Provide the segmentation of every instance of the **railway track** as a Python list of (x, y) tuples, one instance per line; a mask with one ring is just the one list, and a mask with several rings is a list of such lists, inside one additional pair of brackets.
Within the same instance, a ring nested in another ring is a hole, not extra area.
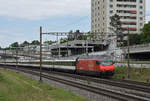
[(150, 85), (149, 83), (139, 82), (127, 80), (122, 80), (108, 79), (96, 78), (87, 76), (72, 74), (68, 73), (58, 72), (43, 70), (43, 72), (49, 73), (53, 75), (56, 74), (54, 75), (59, 75), (67, 77), (69, 77), (81, 80), (85, 80), (89, 82), (93, 82), (95, 83), (108, 85), (110, 86), (122, 88), (130, 90), (135, 90), (131, 92), (130, 91), (126, 91), (126, 93), (135, 94), (133, 95), (145, 97), (149, 98), (150, 101)]
[[(73, 74), (60, 72), (51, 71), (47, 71), (47, 69), (46, 67), (46, 71), (44, 68), (43, 70), (44, 72), (54, 74), (65, 76), (69, 77), (73, 77), (73, 78), (85, 80), (93, 82), (106, 84), (108, 85), (120, 87), (130, 89), (141, 91), (145, 92), (150, 93), (150, 85), (149, 83), (139, 82), (128, 80), (123, 80), (109, 79), (105, 79), (92, 77), (80, 75)], [(31, 68), (33, 69), (36, 67)]]
[[(143, 85), (139, 85), (137, 86), (137, 83), (135, 82), (133, 82), (132, 86), (131, 83), (133, 81), (129, 81), (130, 83), (130, 84), (129, 86), (128, 82), (123, 85), (125, 86), (122, 86), (115, 80), (110, 81), (110, 80), (94, 78), (89, 77), (85, 76), (75, 75), (64, 73), (57, 72), (43, 71), (46, 72), (42, 74), (42, 78), (43, 77), (47, 79), (54, 80), (54, 81), (62, 83), (68, 85), (82, 89), (98, 94), (110, 97), (118, 100), (129, 101), (149, 101), (150, 99), (149, 97), (144, 96), (140, 96), (137, 94), (123, 94), (123, 93), (108, 89), (102, 88), (97, 87), (83, 83), (72, 80), (65, 79), (63, 78), (59, 78), (54, 75), (48, 75), (51, 74), (56, 74), (66, 76), (73, 77), (78, 79), (82, 79), (82, 80), (86, 78), (86, 80), (91, 80), (93, 82), (102, 83), (110, 85), (113, 85), (126, 88), (130, 86), (131, 85), (131, 87), (130, 88), (136, 85), (136, 88), (135, 88), (138, 92), (139, 90), (144, 92), (149, 93), (149, 91), (148, 90), (144, 90), (147, 85), (148, 88), (148, 84), (142, 83), (141, 84)], [(31, 70), (24, 68), (12, 68), (10, 69), (15, 69), (23, 72), (28, 73), (39, 76), (39, 72), (38, 71), (40, 70), (33, 71), (33, 69)], [(137, 87), (141, 87), (139, 88), (141, 89), (137, 89)], [(125, 82), (124, 80), (123, 82)], [(133, 87), (132, 89), (134, 89)], [(115, 85), (116, 84), (118, 85)]]

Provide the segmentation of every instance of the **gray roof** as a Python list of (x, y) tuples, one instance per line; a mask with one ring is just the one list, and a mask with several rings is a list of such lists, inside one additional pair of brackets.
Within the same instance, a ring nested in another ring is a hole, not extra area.
[(88, 56), (80, 56), (79, 59), (111, 59), (111, 56), (107, 55), (92, 55)]

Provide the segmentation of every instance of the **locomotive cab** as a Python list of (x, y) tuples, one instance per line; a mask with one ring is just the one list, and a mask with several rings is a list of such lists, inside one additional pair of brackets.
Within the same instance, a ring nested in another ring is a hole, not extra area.
[(114, 68), (115, 70), (114, 63), (112, 60), (103, 60), (101, 61), (96, 61), (96, 63), (98, 66), (101, 73), (108, 76), (108, 75), (112, 76), (114, 73)]

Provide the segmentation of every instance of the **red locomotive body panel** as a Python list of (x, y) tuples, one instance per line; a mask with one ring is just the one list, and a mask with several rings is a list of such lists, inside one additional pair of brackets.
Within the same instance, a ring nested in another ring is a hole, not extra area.
[(115, 68), (113, 64), (113, 61), (110, 59), (78, 59), (77, 65), (76, 66), (76, 70), (79, 71), (91, 73), (93, 74), (94, 72), (99, 75), (100, 74), (106, 74), (106, 76), (108, 72), (109, 73), (111, 77), (114, 73), (114, 70)]
[(84, 60), (80, 59), (78, 62), (78, 64), (76, 69), (79, 70), (92, 71), (99, 71), (99, 67), (100, 66), (96, 65), (96, 60), (91, 60), (93, 59), (89, 60), (91, 59)]

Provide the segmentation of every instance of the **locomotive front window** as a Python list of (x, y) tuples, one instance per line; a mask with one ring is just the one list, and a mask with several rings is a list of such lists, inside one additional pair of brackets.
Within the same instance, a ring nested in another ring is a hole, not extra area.
[(113, 65), (114, 64), (113, 61), (96, 61), (96, 64), (105, 66), (109, 65)]

